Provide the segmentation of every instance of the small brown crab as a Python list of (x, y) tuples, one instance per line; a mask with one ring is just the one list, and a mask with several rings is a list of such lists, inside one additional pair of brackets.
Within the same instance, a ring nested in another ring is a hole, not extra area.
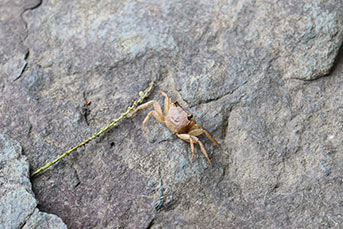
[(184, 110), (177, 102), (173, 103), (171, 99), (162, 91), (159, 92), (165, 97), (164, 104), (164, 115), (163, 115), (161, 107), (159, 103), (155, 100), (153, 100), (141, 105), (133, 112), (132, 117), (140, 110), (148, 107), (152, 105), (154, 106), (154, 110), (149, 112), (143, 122), (143, 131), (146, 124), (152, 115), (154, 118), (165, 125), (174, 133), (181, 139), (185, 141), (190, 143), (192, 154), (192, 162), (194, 159), (194, 143), (199, 143), (201, 151), (207, 159), (211, 167), (213, 167), (211, 161), (205, 148), (201, 141), (196, 137), (204, 133), (209, 139), (220, 147), (221, 147), (219, 143), (212, 137), (206, 129), (205, 129), (193, 119), (193, 115)]

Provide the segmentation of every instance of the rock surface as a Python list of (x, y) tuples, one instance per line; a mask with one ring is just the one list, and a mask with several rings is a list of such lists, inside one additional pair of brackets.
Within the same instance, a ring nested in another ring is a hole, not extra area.
[(54, 215), (41, 212), (37, 209), (37, 202), (31, 188), (31, 183), (29, 179), (29, 164), (26, 157), (22, 153), (22, 148), (18, 142), (10, 139), (5, 135), (0, 135), (0, 211), (1, 215), (0, 220), (0, 228), (6, 229), (17, 228), (49, 228), (53, 229), (62, 228), (60, 229), (67, 228), (66, 226), (60, 218)]
[(184, 1), (104, 1), (61, 1), (15, 0), (2, 3), (0, 18), (0, 94), (0, 131), (21, 142), (33, 171), (88, 137), (120, 115), (152, 80), (159, 85), (150, 98), (163, 102), (157, 88), (165, 91), (193, 114), (196, 120), (208, 129), (223, 146), (220, 150), (205, 137), (201, 138), (215, 166), (211, 169), (197, 146), (196, 160), (192, 163), (189, 144), (179, 139), (160, 123), (149, 120), (146, 133), (142, 131), (141, 124), (149, 109), (142, 111), (133, 119), (126, 120), (101, 137), (71, 155), (43, 174), (32, 179), (33, 189), (41, 211), (58, 215), (71, 228), (174, 228), (178, 227), (227, 228), (263, 227), (276, 228), (309, 227), (338, 227), (343, 224), (343, 183), (343, 131), (343, 61), (341, 51), (343, 36), (343, 4), (340, 0), (268, 1), (264, 0), (220, 1), (200, 0)]

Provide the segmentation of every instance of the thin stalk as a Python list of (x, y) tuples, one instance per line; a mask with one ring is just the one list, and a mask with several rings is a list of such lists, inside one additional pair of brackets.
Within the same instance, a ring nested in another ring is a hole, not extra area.
[(60, 160), (67, 156), (72, 152), (99, 136), (105, 132), (112, 127), (117, 125), (117, 123), (123, 119), (141, 103), (142, 103), (145, 98), (148, 97), (154, 86), (154, 82), (152, 82), (150, 86), (146, 89), (144, 93), (142, 92), (139, 93), (140, 97), (137, 101), (135, 101), (133, 105), (129, 107), (128, 108), (126, 112), (121, 114), (121, 116), (99, 131), (89, 138), (85, 140), (78, 145), (72, 148), (54, 160), (48, 163), (31, 174), (31, 178), (39, 173), (40, 173), (48, 168), (52, 165), (56, 163)]

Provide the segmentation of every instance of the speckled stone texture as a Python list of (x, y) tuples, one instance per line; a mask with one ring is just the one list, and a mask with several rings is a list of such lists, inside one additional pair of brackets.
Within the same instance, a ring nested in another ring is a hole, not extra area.
[(140, 111), (134, 119), (126, 119), (106, 134), (80, 149), (41, 175), (31, 179), (39, 210), (58, 215), (71, 228), (249, 228), (338, 227), (343, 224), (343, 153), (343, 61), (342, 57), (343, 23), (343, 3), (339, 0), (269, 1), (265, 0), (215, 1), (210, 0), (170, 1), (151, 0), (147, 1), (68, 0), (20, 1), (2, 2), (0, 20), (0, 133), (4, 133), (20, 142), (33, 171), (90, 136), (122, 113), (151, 81), (156, 81), (157, 87), (149, 98), (164, 102), (157, 89), (163, 90), (186, 109), (222, 144), (222, 150), (204, 137), (200, 137), (209, 153), (214, 165), (212, 170), (197, 145), (195, 162), (191, 162), (190, 145), (175, 136), (163, 125), (152, 119), (148, 122), (146, 133), (142, 131), (141, 124), (149, 109)]

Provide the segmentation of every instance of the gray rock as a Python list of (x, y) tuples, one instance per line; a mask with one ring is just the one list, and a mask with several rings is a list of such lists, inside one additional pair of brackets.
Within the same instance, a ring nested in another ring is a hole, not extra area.
[(0, 210), (1, 214), (0, 221), (0, 228), (55, 228), (67, 228), (61, 219), (54, 215), (40, 212), (36, 207), (37, 206), (37, 202), (31, 189), (31, 184), (29, 178), (29, 164), (26, 158), (22, 153), (22, 148), (18, 142), (10, 139), (5, 135), (0, 134), (0, 204)]
[(37, 229), (56, 228), (66, 229), (67, 228), (66, 226), (60, 218), (55, 215), (51, 214), (46, 214), (48, 213), (41, 212), (36, 208), (32, 215), (30, 217), (25, 223), (25, 225), (21, 228), (26, 229), (30, 229), (34, 228)]
[[(104, 135), (75, 152), (39, 176), (32, 179), (33, 189), (41, 210), (58, 215), (71, 228), (170, 228), (181, 227), (224, 228), (265, 227), (270, 228), (315, 227), (338, 227), (342, 224), (342, 164), (343, 94), (342, 83), (343, 67), (341, 49), (343, 37), (343, 6), (341, 1), (308, 0), (302, 1), (227, 1), (132, 1), (18, 1), (4, 1), (0, 18), (0, 94), (0, 131), (21, 142), (33, 170), (38, 168), (88, 137), (122, 113), (151, 81), (156, 81), (157, 87), (150, 97), (163, 104), (163, 99), (157, 89), (164, 91), (191, 113), (223, 145), (221, 150), (205, 137), (200, 137), (209, 153), (214, 165), (212, 170), (196, 145), (196, 160), (191, 162), (190, 146), (171, 133), (165, 126), (151, 119), (143, 133), (141, 124), (149, 109), (139, 112), (134, 119), (124, 121)], [(43, 222), (54, 221), (46, 217)]]

